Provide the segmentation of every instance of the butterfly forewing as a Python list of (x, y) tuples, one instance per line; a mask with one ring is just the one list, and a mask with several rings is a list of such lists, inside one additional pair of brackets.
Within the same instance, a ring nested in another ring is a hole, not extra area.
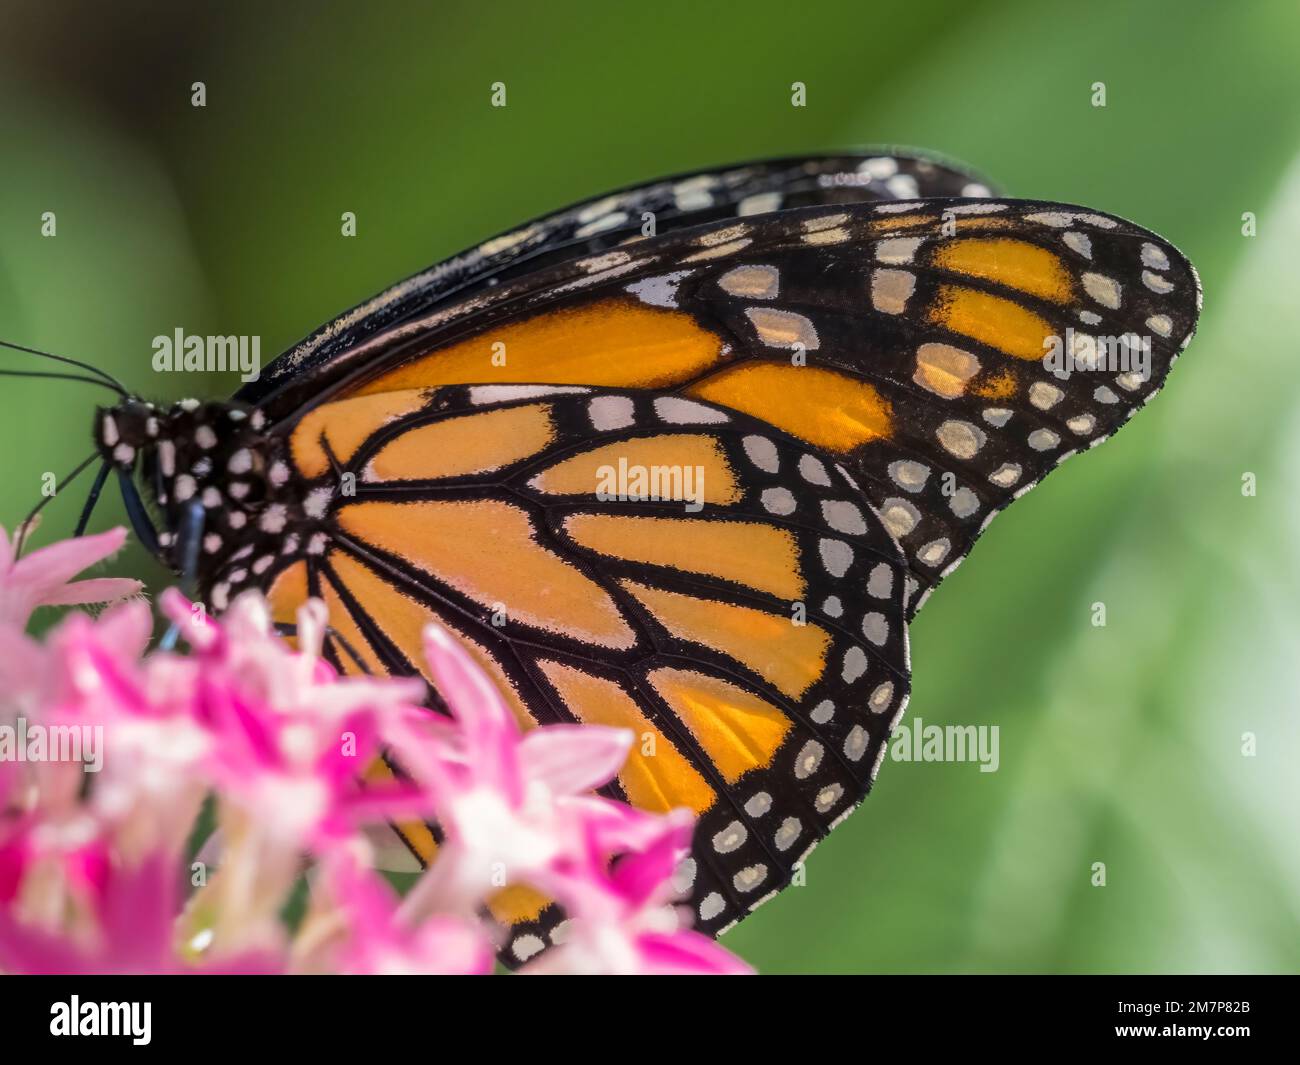
[(915, 612), (928, 591), (965, 556), (991, 517), (1071, 454), (1101, 442), (1156, 392), (1195, 327), (1200, 286), (1187, 260), (1159, 237), (1110, 216), (1057, 204), (962, 199), (794, 210), (670, 234), (528, 276), (386, 335), (352, 356), (354, 373), (337, 394), (356, 395), (471, 381), (534, 382), (669, 389), (748, 413), (838, 458), (908, 554)]

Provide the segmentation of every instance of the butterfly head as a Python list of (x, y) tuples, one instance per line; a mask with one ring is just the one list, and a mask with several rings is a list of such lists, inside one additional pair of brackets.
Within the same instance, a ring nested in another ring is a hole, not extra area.
[[(265, 450), (264, 415), (242, 404), (185, 399), (165, 407), (129, 396), (117, 404), (97, 410), (94, 433), (99, 455), (118, 472), (129, 515), (141, 539), (163, 562), (179, 572), (187, 570), (185, 530), (191, 527), (206, 556), (222, 554), (221, 548), (236, 538), (228, 535), (243, 527), (266, 499), (270, 486)], [(135, 488), (137, 478), (162, 518), (155, 530)]]

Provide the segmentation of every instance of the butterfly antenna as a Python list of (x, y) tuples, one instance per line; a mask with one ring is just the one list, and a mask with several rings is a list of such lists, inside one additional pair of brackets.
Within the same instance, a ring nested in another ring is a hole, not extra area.
[(106, 388), (121, 396), (127, 395), (116, 386), (100, 378), (81, 375), (34, 371), (0, 370), (0, 376), (32, 378), (60, 379), (76, 381), (92, 384)]
[(88, 363), (67, 357), (58, 355), (11, 342), (0, 340), (0, 347), (6, 348), (70, 365), (87, 372), (102, 380), (108, 386), (124, 397), (128, 395), (126, 388), (115, 378), (105, 371)]
[(97, 452), (92, 454), (56, 483), (55, 493), (44, 497), (28, 514), (18, 528), (15, 549), (15, 559), (20, 558), (25, 548), (30, 533), (34, 530), (39, 514), (44, 508), (55, 496), (62, 486), (69, 484), (94, 461), (99, 457)]

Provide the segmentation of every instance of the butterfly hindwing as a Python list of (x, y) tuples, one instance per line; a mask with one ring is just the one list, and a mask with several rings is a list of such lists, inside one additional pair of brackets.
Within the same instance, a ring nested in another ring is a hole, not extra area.
[[(421, 671), (420, 630), (433, 620), (457, 633), (499, 684), (524, 726), (579, 721), (632, 729), (636, 742), (612, 793), (653, 811), (687, 806), (700, 815), (691, 857), (681, 870), (699, 928), (715, 933), (784, 885), (795, 862), (865, 795), (908, 690), (903, 559), (883, 524), (828, 456), (752, 418), (673, 394), (564, 387), (467, 386), (359, 397), (324, 405), (285, 448), (304, 499), (325, 491), (332, 500), (320, 516), (321, 537), (304, 559), (290, 555), (264, 577), (278, 610), (312, 591), (328, 602), (340, 668), (390, 674)], [(526, 895), (504, 915), (515, 924), (519, 959), (542, 943), (557, 914)], [(350, 475), (354, 491), (337, 495), (333, 487)]]

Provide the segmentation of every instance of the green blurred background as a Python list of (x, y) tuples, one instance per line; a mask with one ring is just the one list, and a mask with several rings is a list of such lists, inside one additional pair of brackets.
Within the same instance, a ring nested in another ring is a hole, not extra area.
[[(909, 712), (930, 723), (971, 722), (1001, 726), (1001, 770), (982, 775), (973, 764), (886, 763), (872, 798), (810, 858), (806, 886), (787, 890), (724, 941), (763, 971), (1300, 971), (1299, 723), (1300, 518), (1297, 248), (1300, 230), (1300, 7), (1295, 2), (937, 2), (565, 4), (479, 3), (112, 5), (0, 2), (0, 336), (91, 359), (151, 396), (233, 392), (233, 379), (161, 381), (149, 368), (151, 337), (168, 332), (260, 334), (266, 357), (391, 282), (527, 218), (617, 185), (712, 163), (862, 144), (920, 145), (966, 160), (1020, 195), (1080, 202), (1134, 219), (1176, 242), (1199, 266), (1206, 293), (1201, 332), (1158, 400), (1113, 442), (1066, 467), (997, 521), (968, 562), (927, 605), (913, 629), (914, 694)], [(0, 378), (0, 521), (10, 528), (38, 497), (42, 473), (67, 469), (87, 453), (94, 389)], [(58, 499), (40, 537), (68, 532), (80, 498)], [(136, 550), (114, 568), (164, 576)], [(508, 108), (488, 107), (493, 81), (508, 85)], [(358, 237), (339, 236), (341, 212), (358, 214)], [(39, 236), (43, 211), (57, 212), (57, 239)], [(116, 499), (98, 513), (99, 528), (123, 519)], [(190, 84), (207, 83), (207, 108), (190, 107)], [(807, 107), (790, 107), (791, 82), (807, 83)], [(1107, 864), (1107, 887), (1090, 886), (1091, 864)], [(1093, 82), (1106, 82), (1107, 107), (1090, 106)], [(1091, 626), (1092, 603), (1107, 604), (1107, 627)], [(1241, 235), (1245, 211), (1257, 214), (1258, 236)], [(1242, 496), (1242, 473), (1257, 475), (1258, 495)], [(1242, 756), (1243, 733), (1255, 734), (1257, 754)]]

